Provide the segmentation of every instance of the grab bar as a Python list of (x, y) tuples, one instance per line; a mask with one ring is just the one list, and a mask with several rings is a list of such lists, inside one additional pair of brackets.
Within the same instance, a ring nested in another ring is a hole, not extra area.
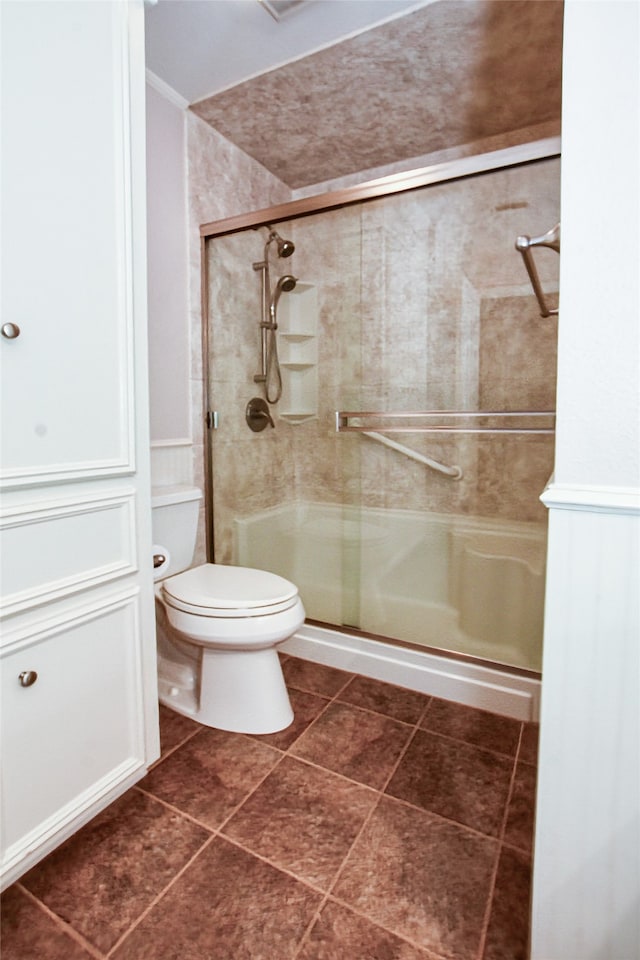
[(518, 236), (515, 243), (516, 248), (521, 254), (539, 304), (542, 318), (558, 314), (558, 309), (552, 309), (548, 307), (531, 252), (531, 248), (541, 246), (548, 247), (560, 253), (560, 222), (544, 235), (532, 238), (526, 235)]
[[(336, 411), (336, 432), (343, 432), (425, 433), (482, 434), (539, 434), (546, 435), (554, 433), (554, 426), (548, 423), (532, 422), (555, 418), (555, 411), (433, 411), (385, 412), (362, 411), (356, 412)], [(481, 420), (497, 419), (498, 424), (482, 424)], [(394, 425), (393, 421), (409, 421), (409, 426), (405, 423)], [(427, 424), (420, 424), (418, 420), (426, 420)], [(367, 425), (366, 420), (374, 421)]]
[(411, 459), (447, 476), (453, 479), (461, 479), (463, 475), (462, 469), (458, 466), (448, 466), (421, 454), (414, 450), (396, 442), (376, 432), (362, 431), (363, 435), (372, 439), (394, 450), (403, 454)]

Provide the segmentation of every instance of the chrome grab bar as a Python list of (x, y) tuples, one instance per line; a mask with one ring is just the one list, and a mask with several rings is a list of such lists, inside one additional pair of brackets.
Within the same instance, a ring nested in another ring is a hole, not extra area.
[(362, 431), (362, 435), (377, 441), (383, 445), (403, 454), (411, 459), (447, 476), (453, 479), (461, 479), (463, 475), (462, 469), (458, 466), (449, 466), (423, 455), (412, 449), (396, 442), (376, 432)]
[[(414, 411), (389, 413), (380, 411), (336, 412), (336, 432), (362, 432), (448, 434), (535, 434), (548, 435), (554, 433), (555, 411)], [(497, 423), (482, 423), (494, 419)], [(421, 424), (420, 419), (427, 422)]]
[(558, 309), (552, 309), (548, 307), (542, 288), (531, 251), (533, 247), (543, 246), (548, 247), (560, 254), (560, 223), (543, 235), (532, 238), (526, 235), (518, 236), (515, 243), (515, 247), (521, 254), (540, 308), (542, 317), (547, 317), (558, 314)]

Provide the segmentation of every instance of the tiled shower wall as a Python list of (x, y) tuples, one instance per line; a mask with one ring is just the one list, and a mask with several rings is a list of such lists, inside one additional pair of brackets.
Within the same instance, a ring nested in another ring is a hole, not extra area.
[[(201, 282), (201, 254), (199, 229), (201, 224), (232, 216), (247, 210), (258, 209), (290, 200), (292, 191), (267, 170), (193, 114), (187, 110), (187, 142), (189, 209), (189, 293), (190, 315), (192, 429), (193, 437), (193, 477), (196, 486), (204, 490), (204, 455), (202, 423), (204, 375), (202, 357)], [(205, 520), (203, 507), (200, 516), (198, 540), (194, 562), (200, 563), (205, 561)]]
[[(279, 225), (279, 232), (296, 240), (294, 257), (273, 263), (272, 279), (287, 272), (316, 287), (318, 296), (318, 416), (295, 425), (279, 419), (273, 407), (276, 429), (253, 434), (244, 422), (245, 403), (261, 389), (252, 380), (259, 367), (260, 276), (251, 263), (262, 259), (265, 231), (251, 231), (210, 241), (211, 358), (214, 388), (213, 403), (221, 418), (214, 436), (214, 500), (216, 561), (232, 560), (232, 518), (298, 499), (545, 522), (545, 511), (538, 499), (553, 469), (552, 437), (440, 438), (408, 434), (396, 439), (438, 460), (463, 467), (464, 478), (456, 482), (356, 434), (335, 435), (335, 410), (407, 410), (418, 409), (551, 410), (555, 407), (556, 327), (554, 318), (542, 319), (514, 243), (517, 235), (544, 233), (559, 220), (559, 161), (550, 160), (398, 195)], [(558, 258), (554, 251), (539, 251), (538, 268), (546, 291), (557, 290)]]

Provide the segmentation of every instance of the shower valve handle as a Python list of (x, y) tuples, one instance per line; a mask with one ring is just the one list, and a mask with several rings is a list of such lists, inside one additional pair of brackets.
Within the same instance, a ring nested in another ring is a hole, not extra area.
[(269, 423), (273, 429), (275, 425), (267, 404), (265, 400), (255, 396), (247, 405), (245, 412), (245, 417), (248, 425), (253, 432), (259, 432), (265, 429)]

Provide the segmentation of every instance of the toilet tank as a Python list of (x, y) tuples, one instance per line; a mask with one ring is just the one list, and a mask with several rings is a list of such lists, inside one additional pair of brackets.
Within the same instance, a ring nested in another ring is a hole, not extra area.
[(202, 494), (199, 489), (184, 485), (157, 487), (152, 488), (152, 519), (153, 555), (163, 554), (167, 561), (153, 571), (155, 579), (159, 579), (182, 572), (192, 565), (196, 542), (198, 517)]

